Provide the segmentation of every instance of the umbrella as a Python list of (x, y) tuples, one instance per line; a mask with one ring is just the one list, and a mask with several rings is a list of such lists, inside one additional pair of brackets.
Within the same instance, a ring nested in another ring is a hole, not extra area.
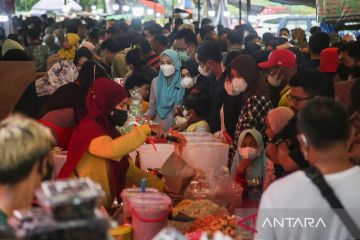
[(63, 12), (64, 6), (66, 6), (69, 10), (77, 11), (81, 11), (82, 9), (82, 7), (77, 3), (73, 0), (67, 0), (67, 4), (65, 5), (64, 4), (64, 0), (40, 0), (40, 1), (33, 5), (32, 10), (35, 11), (52, 11)]
[(164, 7), (159, 3), (153, 1), (145, 0), (140, 0), (140, 4), (141, 3), (148, 7), (153, 9), (158, 13), (159, 13), (163, 14), (165, 11)]

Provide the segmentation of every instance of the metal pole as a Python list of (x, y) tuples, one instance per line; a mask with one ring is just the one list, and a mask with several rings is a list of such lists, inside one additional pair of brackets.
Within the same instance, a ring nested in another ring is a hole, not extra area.
[(251, 0), (247, 0), (247, 21), (249, 21), (249, 16), (251, 12)]
[(155, 6), (154, 13), (155, 23), (157, 19), (156, 13), (157, 11), (157, 0), (154, 1)]
[(242, 15), (241, 9), (242, 10), (241, 0), (239, 0), (239, 25), (241, 25)]
[(200, 0), (198, 0), (198, 25), (200, 29), (200, 19), (201, 21), (200, 14), (201, 8), (200, 4)]

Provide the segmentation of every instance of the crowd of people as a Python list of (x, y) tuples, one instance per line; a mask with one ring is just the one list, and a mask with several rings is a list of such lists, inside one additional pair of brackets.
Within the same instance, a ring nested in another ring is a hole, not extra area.
[[(164, 191), (164, 182), (138, 169), (129, 159), (129, 153), (137, 149), (151, 135), (160, 136), (170, 128), (183, 132), (208, 132), (230, 143), (228, 167), (237, 179), (259, 179), (264, 191), (259, 210), (266, 208), (323, 208), (327, 206), (326, 201), (303, 173), (310, 165), (319, 169), (345, 208), (356, 208), (360, 198), (358, 191), (347, 191), (347, 186), (355, 186), (359, 182), (360, 142), (360, 41), (322, 32), (320, 28), (313, 28), (308, 41), (303, 29), (281, 29), (278, 34), (267, 33), (259, 37), (250, 25), (240, 25), (232, 30), (219, 25), (215, 28), (211, 20), (204, 18), (201, 23), (187, 24), (177, 18), (171, 30), (152, 21), (142, 23), (139, 19), (133, 19), (129, 25), (125, 20), (100, 22), (89, 19), (74, 19), (61, 22), (44, 16), (15, 21), (18, 26), (17, 34), (1, 35), (1, 61), (35, 61), (39, 78), (29, 85), (13, 110), (27, 116), (13, 115), (0, 123), (0, 150), (2, 157), (0, 167), (0, 226), (13, 209), (31, 206), (31, 198), (18, 202), (8, 199), (24, 191), (31, 193), (49, 171), (48, 156), (54, 144), (69, 152), (67, 160), (58, 177), (89, 177), (101, 184), (107, 195), (102, 205), (109, 208), (115, 198), (119, 199), (126, 180), (138, 185), (143, 176), (148, 177), (148, 185)], [(129, 91), (139, 87), (143, 101), (142, 111), (145, 116), (160, 124), (135, 127), (129, 134), (121, 135), (116, 129), (127, 121), (129, 106)], [(335, 229), (344, 229), (344, 225), (333, 223)], [(267, 233), (272, 236), (285, 237), (277, 232)], [(300, 237), (286, 235), (287, 239)], [(113, 80), (120, 78), (121, 85)], [(49, 127), (51, 132), (39, 124)], [(360, 219), (355, 220), (360, 226)]]

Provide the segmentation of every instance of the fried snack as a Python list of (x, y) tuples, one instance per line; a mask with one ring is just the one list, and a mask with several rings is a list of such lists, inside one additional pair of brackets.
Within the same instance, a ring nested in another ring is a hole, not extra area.
[[(186, 201), (185, 203), (181, 203), (174, 209), (179, 209), (178, 207), (180, 204), (180, 210), (173, 211), (173, 215), (175, 216), (180, 212), (190, 217), (195, 218), (195, 219), (214, 214), (220, 207), (216, 204), (208, 200), (195, 200), (193, 201), (189, 200), (185, 200), (182, 202)], [(189, 201), (192, 203), (188, 204), (188, 202)]]
[(189, 233), (196, 232), (205, 232), (212, 236), (215, 232), (219, 231), (226, 235), (230, 236), (230, 237), (234, 238), (236, 234), (236, 220), (235, 216), (230, 217), (228, 216), (215, 217), (213, 216), (206, 216), (206, 217), (199, 219), (195, 221)]
[(174, 208), (173, 207), (172, 213), (175, 218), (178, 214), (180, 212), (189, 206), (192, 202), (191, 200), (187, 199), (186, 199), (182, 201)]

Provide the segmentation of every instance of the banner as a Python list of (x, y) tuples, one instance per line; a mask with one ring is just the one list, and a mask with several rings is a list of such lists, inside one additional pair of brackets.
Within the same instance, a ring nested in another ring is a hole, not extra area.
[(0, 65), (0, 73), (1, 71), (0, 80), (0, 120), (6, 117), (13, 109), (27, 87), (32, 82), (36, 79), (35, 62), (29, 61), (24, 62), (16, 61), (3, 61)]
[(324, 19), (327, 21), (347, 21), (360, 20), (360, 0), (317, 0), (317, 10), (318, 20), (321, 21)]
[(0, 0), (0, 13), (5, 14), (3, 13), (8, 14), (14, 14), (15, 12), (15, 0)]

